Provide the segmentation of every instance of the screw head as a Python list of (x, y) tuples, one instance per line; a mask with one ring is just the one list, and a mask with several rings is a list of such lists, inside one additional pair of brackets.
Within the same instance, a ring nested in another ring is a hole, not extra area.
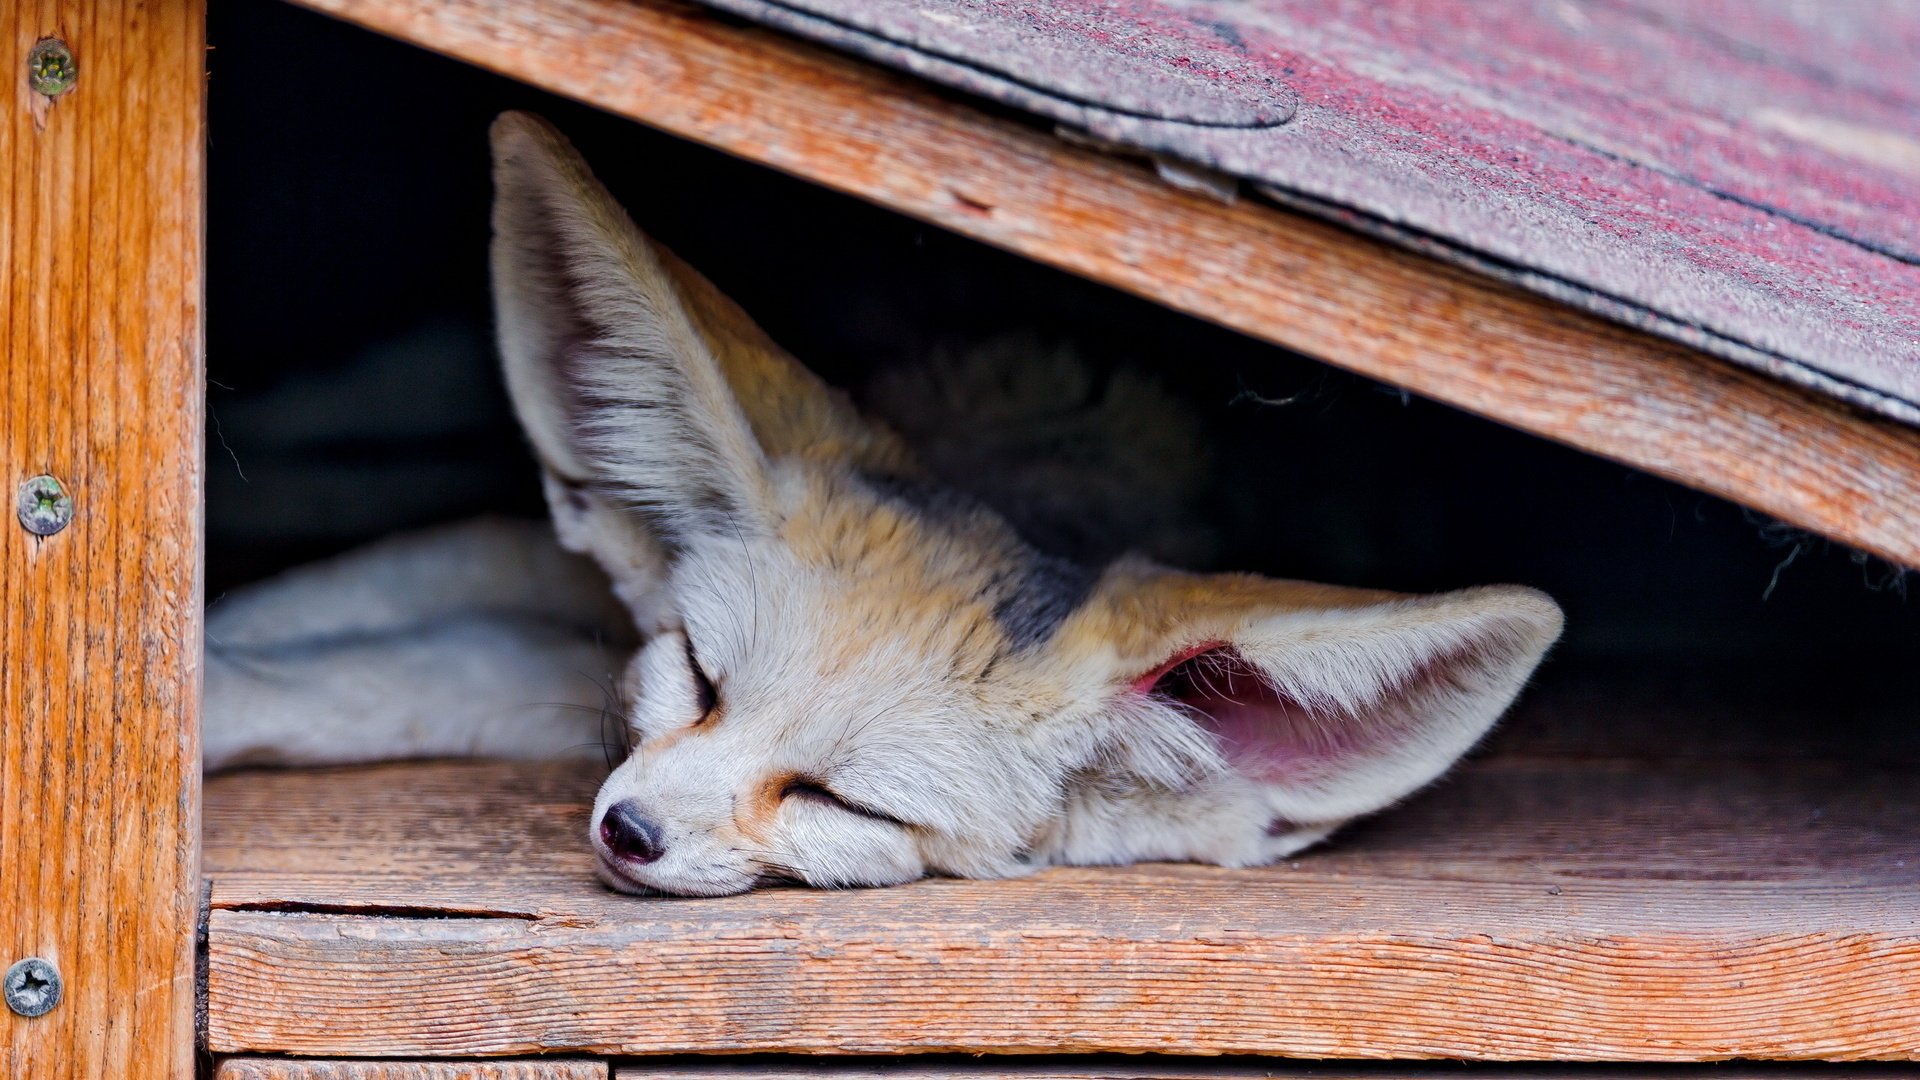
[(67, 44), (58, 38), (48, 37), (40, 40), (31, 47), (27, 59), (29, 84), (33, 91), (49, 97), (56, 97), (72, 89), (77, 79), (77, 62)]
[(62, 983), (59, 973), (52, 963), (40, 957), (28, 957), (13, 964), (5, 973), (3, 990), (6, 1003), (10, 1009), (21, 1016), (30, 1018), (45, 1015), (58, 1004), (62, 995)]
[(59, 532), (71, 522), (73, 514), (73, 501), (58, 479), (44, 474), (29, 479), (22, 484), (18, 492), (16, 503), (17, 516), (22, 526), (29, 532), (38, 536), (47, 536)]

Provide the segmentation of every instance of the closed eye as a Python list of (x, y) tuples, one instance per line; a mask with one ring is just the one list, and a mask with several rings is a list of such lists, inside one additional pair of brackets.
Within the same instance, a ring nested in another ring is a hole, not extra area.
[(801, 799), (834, 807), (844, 812), (869, 819), (885, 822), (903, 828), (911, 828), (911, 824), (883, 812), (847, 799), (818, 781), (808, 777), (795, 777), (787, 781), (781, 792), (781, 799)]
[(694, 691), (697, 713), (696, 724), (704, 722), (713, 716), (718, 706), (718, 693), (714, 684), (701, 667), (689, 635), (685, 640), (685, 651), (688, 668), (694, 683)]

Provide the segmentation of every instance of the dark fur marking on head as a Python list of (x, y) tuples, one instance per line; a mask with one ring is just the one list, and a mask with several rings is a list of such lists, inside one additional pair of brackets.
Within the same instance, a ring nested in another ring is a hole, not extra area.
[[(1017, 652), (1046, 643), (1091, 592), (1100, 571), (1081, 562), (1039, 550), (1009, 531), (1007, 535), (1013, 565), (993, 577), (982, 599), (991, 603), (994, 618)], [(900, 503), (935, 523), (950, 528), (988, 522), (1005, 523), (988, 506), (969, 494), (928, 480), (894, 475), (866, 474), (861, 479), (880, 496)]]
[(1065, 621), (1089, 596), (1099, 575), (1098, 570), (1068, 560), (1031, 551), (1023, 564), (995, 579), (998, 594), (992, 613), (1017, 651), (1040, 645), (1051, 639)]
[[(1099, 521), (1089, 521), (1075, 509), (1077, 502), (1070, 498), (1047, 498), (1034, 494), (1025, 499), (991, 498), (967, 489), (967, 478), (927, 479), (886, 474), (862, 474), (862, 481), (883, 497), (897, 501), (938, 522), (949, 524), (984, 512), (1010, 528), (1024, 544), (1046, 554), (1087, 565), (1104, 565), (1125, 552), (1131, 546)], [(1071, 457), (1052, 447), (1035, 447), (1035, 456), (1063, 459)]]
[(899, 503), (936, 522), (950, 526), (973, 517), (987, 509), (980, 501), (962, 492), (930, 480), (893, 474), (861, 473), (860, 480), (882, 498)]

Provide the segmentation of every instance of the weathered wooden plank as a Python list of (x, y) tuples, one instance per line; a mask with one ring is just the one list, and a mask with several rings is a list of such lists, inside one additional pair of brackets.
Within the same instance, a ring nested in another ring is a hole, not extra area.
[[(0, 770), (0, 966), (31, 954), (53, 961), (64, 983), (60, 1003), (36, 1020), (0, 1011), (0, 1071), (9, 1077), (193, 1077), (194, 942), (199, 892), (197, 731), (200, 581), (203, 5), (195, 0), (30, 0), (0, 9), (0, 439)], [(37, 473), (56, 476), (72, 498), (72, 523), (52, 535), (33, 536), (14, 518), (15, 491)], [(54, 99), (29, 87), (26, 58), (38, 39), (64, 38), (79, 69), (71, 89)]]
[[(805, 1076), (829, 1077), (833, 1080), (1277, 1080), (1783, 1080), (1860, 1080), (1859, 1068), (1802, 1064), (1786, 1075), (1777, 1067), (1627, 1065), (1606, 1067), (1553, 1065), (1482, 1067), (1426, 1063), (1392, 1067), (1315, 1063), (1310, 1065), (1273, 1062), (1114, 1059), (1102, 1058), (1070, 1060), (1065, 1063), (999, 1058), (816, 1061), (705, 1058), (664, 1060), (622, 1066), (614, 1071), (615, 1080), (785, 1080)], [(1910, 1080), (1920, 1072), (1896, 1068), (1874, 1070), (1875, 1080)]]
[[(1720, 906), (1735, 923), (1764, 906), (1727, 889), (1673, 889), (1659, 896), (1604, 889), (1538, 902), (1509, 887), (1452, 884), (1379, 898), (1361, 882), (1343, 889), (1281, 889), (1257, 876), (1200, 889), (1192, 879), (1131, 872), (1050, 874), (1012, 887), (935, 882), (849, 903), (848, 911), (742, 903), (725, 912), (647, 910), (622, 927), (508, 919), (423, 919), (217, 911), (211, 924), (221, 943), (213, 971), (216, 1046), (248, 1043), (343, 1052), (520, 1053), (540, 1044), (611, 1053), (768, 1050), (814, 1053), (1009, 1052), (1257, 1053), (1311, 1057), (1461, 1057), (1477, 1059), (1680, 1060), (1736, 1058), (1912, 1058), (1920, 1029), (1920, 929), (1877, 926), (1862, 908), (1837, 903), (1829, 927), (1794, 933), (1761, 918), (1750, 933), (1705, 935), (1581, 925), (1585, 910), (1662, 903)], [(1392, 929), (1316, 930), (1260, 909), (1295, 904), (1387, 910)], [(1484, 911), (1489, 921), (1461, 935), (1405, 924), (1421, 905)], [(1784, 897), (1790, 915), (1808, 916), (1841, 894)], [(1898, 906), (1908, 887), (1862, 890), (1861, 901)], [(1554, 899), (1569, 913), (1555, 931), (1541, 913)]]
[(335, 1060), (231, 1057), (221, 1060), (214, 1069), (214, 1080), (608, 1080), (609, 1068), (606, 1062), (583, 1059), (551, 1059), (495, 1061), (413, 1061)]
[(1105, 140), (1206, 165), (1280, 193), (1280, 198), (1473, 265), (1548, 294), (1914, 423), (1920, 423), (1920, 108), (1908, 43), (1920, 39), (1920, 17), (1910, 5), (1853, 3), (1810, 15), (1790, 0), (1755, 0), (1710, 11), (1700, 2), (1571, 5), (1555, 0), (1514, 0), (1494, 19), (1464, 0), (1275, 0), (1223, 10), (1145, 0), (1062, 0), (1041, 8), (992, 0), (928, 0), (907, 6), (867, 0), (702, 0), (706, 3), (1089, 131)]
[(475, 0), (304, 0), (307, 5), (570, 96), (1426, 395), (1713, 492), (1907, 565), (1920, 566), (1920, 430), (1860, 415), (1824, 397), (1324, 222), (1243, 200), (1231, 207), (1169, 188), (1149, 169), (1068, 146), (1021, 123), (984, 114), (906, 78), (668, 3), (580, 0), (512, 4)]
[[(212, 878), (208, 1034), (215, 1050), (323, 1054), (1064, 1052), (1616, 1060), (1920, 1058), (1920, 760), (1911, 741), (1845, 745), (1868, 728), (1813, 709), (1797, 714), (1809, 738), (1784, 740), (1778, 750), (1724, 736), (1752, 719), (1763, 731), (1784, 721), (1733, 693), (1726, 716), (1699, 716), (1667, 756), (1647, 756), (1657, 736), (1589, 705), (1589, 694), (1541, 689), (1500, 747), (1413, 803), (1289, 864), (1246, 872), (1172, 865), (1054, 871), (1013, 882), (930, 881), (866, 893), (779, 889), (719, 900), (634, 899), (598, 886), (581, 836), (597, 775), (578, 766), (424, 765), (224, 777), (209, 785), (206, 860)], [(1524, 730), (1558, 726), (1551, 740)]]

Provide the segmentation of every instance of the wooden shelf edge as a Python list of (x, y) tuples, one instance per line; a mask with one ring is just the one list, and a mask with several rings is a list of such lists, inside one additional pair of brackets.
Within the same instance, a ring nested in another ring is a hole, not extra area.
[[(1474, 766), (1405, 813), (1377, 820), (1342, 844), (1277, 867), (1234, 871), (1192, 865), (1057, 869), (1012, 882), (934, 880), (869, 892), (773, 889), (709, 901), (622, 897), (598, 885), (578, 839), (599, 773), (579, 765), (432, 764), (223, 777), (209, 785), (208, 1045), (213, 1052), (383, 1056), (563, 1054), (1253, 1054), (1297, 1058), (1642, 1061), (1920, 1059), (1920, 865), (1913, 865), (1912, 770), (1762, 769), (1718, 764), (1624, 771), (1581, 757)], [(1643, 843), (1648, 821), (1691, 819), (1689, 828)]]
[(485, 1061), (329, 1059), (254, 1057), (228, 1057), (215, 1064), (211, 1080), (608, 1080), (611, 1068), (606, 1061), (580, 1058), (551, 1058)]
[[(975, 931), (968, 940), (926, 929), (861, 937), (790, 925), (668, 940), (617, 927), (573, 928), (560, 921), (214, 911), (210, 1050), (426, 1056), (440, 1054), (513, 1055), (549, 1050), (606, 1055), (792, 1053), (816, 1055), (975, 1054), (1231, 1054), (1318, 1059), (1639, 1062), (1690, 1062), (1734, 1060), (1912, 1061), (1920, 1058), (1920, 934), (1760, 935), (1739, 939), (1593, 938), (1578, 933), (1449, 938), (1387, 932), (1295, 938), (1236, 935), (1230, 926), (1186, 940), (1101, 939), (1064, 933)], [(334, 1004), (351, 987), (363, 1000), (350, 1010)], [(1782, 970), (1793, 972), (1791, 993), (1779, 989)]]
[(297, 0), (306, 6), (587, 103), (1470, 411), (1720, 495), (1906, 566), (1920, 566), (1920, 432), (1499, 282), (1300, 214), (1244, 200), (1232, 205), (1173, 189), (1142, 166), (1068, 145), (1041, 131), (969, 106), (906, 77), (671, 2), (638, 4), (623, 0)]
[[(1777, 1068), (1630, 1065), (1613, 1067), (1535, 1066), (1519, 1072), (1503, 1067), (1464, 1068), (1455, 1063), (1381, 1066), (1338, 1062), (1298, 1064), (1271, 1061), (1114, 1058), (1098, 1055), (1069, 1060), (931, 1058), (879, 1061), (868, 1059), (800, 1059), (760, 1056), (649, 1059), (614, 1065), (597, 1059), (401, 1060), (232, 1057), (216, 1061), (211, 1080), (610, 1080), (795, 1080), (806, 1076), (832, 1080), (1767, 1080), (1784, 1077)], [(1795, 1067), (1790, 1080), (1860, 1080), (1860, 1070), (1818, 1065)], [(1873, 1080), (1913, 1080), (1920, 1071), (1896, 1067), (1865, 1073)]]
[(613, 1071), (614, 1080), (791, 1080), (813, 1075), (836, 1080), (1297, 1080), (1915, 1080), (1920, 1071), (1895, 1065), (1862, 1071), (1860, 1067), (1798, 1065), (1783, 1073), (1778, 1065), (1709, 1065), (1669, 1066), (1638, 1064), (1599, 1067), (1579, 1065), (1467, 1066), (1455, 1062), (1388, 1065), (1334, 1061), (1295, 1063), (1268, 1060), (1226, 1059), (1210, 1061), (1096, 1057), (1047, 1061), (1012, 1059), (914, 1059), (888, 1062), (731, 1059), (669, 1059), (621, 1065)]

